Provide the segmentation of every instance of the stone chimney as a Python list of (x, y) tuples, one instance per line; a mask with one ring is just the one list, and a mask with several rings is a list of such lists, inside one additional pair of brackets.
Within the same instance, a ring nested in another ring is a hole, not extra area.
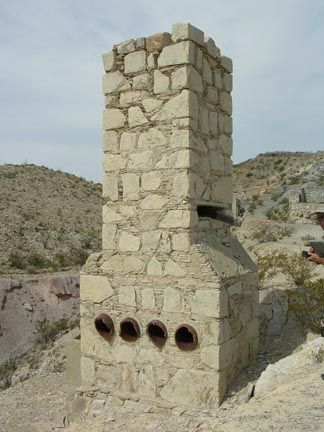
[(256, 269), (246, 252), (230, 232), (232, 198), (232, 98), (232, 61), (222, 55), (212, 39), (190, 24), (174, 24), (172, 34), (163, 33), (124, 42), (114, 46), (111, 52), (103, 55), (104, 68), (103, 91), (105, 98), (103, 146), (104, 155), (102, 252), (91, 255), (81, 273), (81, 378), (89, 411), (96, 396), (108, 404), (112, 399), (123, 405), (131, 401), (140, 409), (146, 405), (170, 410), (180, 407), (191, 412), (196, 409), (212, 409), (218, 407), (231, 380), (256, 357), (258, 346), (258, 297)]

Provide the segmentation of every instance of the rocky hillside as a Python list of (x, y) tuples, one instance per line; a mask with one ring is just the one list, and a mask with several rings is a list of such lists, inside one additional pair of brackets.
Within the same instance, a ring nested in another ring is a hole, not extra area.
[(0, 165), (0, 274), (47, 272), (75, 268), (79, 268), (90, 252), (100, 247), (101, 199), (101, 185), (92, 183), (73, 175), (39, 166), (26, 165)]

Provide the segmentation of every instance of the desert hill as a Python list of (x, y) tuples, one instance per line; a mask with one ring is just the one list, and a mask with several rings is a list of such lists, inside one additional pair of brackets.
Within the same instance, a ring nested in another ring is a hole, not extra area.
[(0, 256), (0, 274), (48, 272), (76, 268), (81, 266), (90, 252), (99, 248), (101, 235), (101, 185), (92, 183), (73, 175), (49, 169), (45, 167), (26, 164), (22, 165), (0, 165), (0, 247), (2, 252)]

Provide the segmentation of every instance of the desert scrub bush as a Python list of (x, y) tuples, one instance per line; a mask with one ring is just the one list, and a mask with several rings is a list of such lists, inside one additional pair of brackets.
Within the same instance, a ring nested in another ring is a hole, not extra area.
[(305, 326), (311, 330), (324, 336), (324, 279), (320, 278), (313, 281), (309, 280), (304, 281), (304, 283), (293, 290), (289, 291), (289, 306), (299, 320)]
[(11, 358), (6, 361), (7, 362), (0, 363), (0, 389), (4, 389), (9, 387), (11, 383), (11, 378), (13, 374), (17, 368), (17, 365), (15, 359)]
[(304, 286), (306, 282), (310, 281), (316, 271), (314, 265), (298, 254), (293, 254), (289, 255), (283, 252), (278, 252), (280, 253), (266, 254), (258, 257), (257, 261), (259, 276), (261, 281), (267, 277), (271, 277), (280, 272), (287, 276), (293, 286), (300, 287)]
[(37, 323), (36, 328), (39, 333), (39, 339), (38, 339), (40, 343), (48, 344), (49, 342), (54, 340), (57, 335), (63, 332), (70, 330), (79, 325), (79, 318), (63, 318), (54, 322), (50, 322), (47, 320)]
[(310, 235), (306, 235), (302, 237), (301, 236), (301, 240), (302, 240), (304, 245), (307, 246), (309, 241), (314, 240), (315, 240), (315, 237)]

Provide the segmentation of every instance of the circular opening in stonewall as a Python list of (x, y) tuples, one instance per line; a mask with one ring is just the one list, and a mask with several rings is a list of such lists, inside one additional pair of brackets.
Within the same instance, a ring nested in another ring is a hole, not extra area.
[(175, 340), (176, 344), (180, 350), (189, 351), (193, 350), (197, 345), (198, 341), (198, 337), (196, 332), (195, 329), (191, 326), (187, 324), (183, 324), (179, 326), (175, 332)]
[(167, 339), (167, 330), (165, 326), (161, 321), (157, 320), (152, 320), (147, 326), (147, 334), (152, 343), (158, 347), (160, 347), (164, 345)]
[(98, 332), (105, 340), (109, 340), (113, 334), (114, 332), (114, 325), (113, 321), (111, 317), (105, 313), (102, 313), (96, 317), (95, 320), (95, 327)]
[(120, 337), (124, 340), (129, 342), (133, 342), (137, 340), (140, 336), (140, 329), (138, 324), (137, 321), (132, 318), (125, 318), (120, 324)]

